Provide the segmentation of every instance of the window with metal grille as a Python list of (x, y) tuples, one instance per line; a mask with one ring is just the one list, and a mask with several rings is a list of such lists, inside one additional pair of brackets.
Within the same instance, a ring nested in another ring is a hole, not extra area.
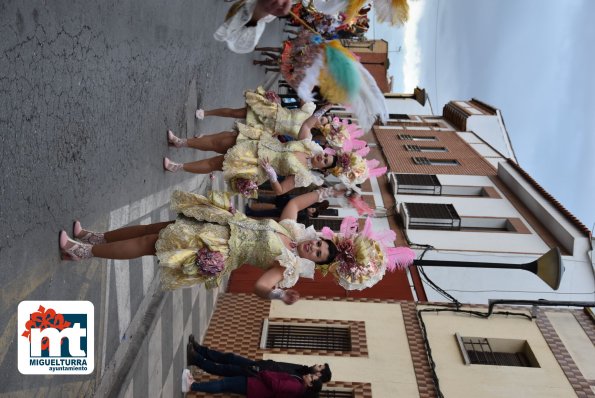
[(409, 194), (432, 195), (442, 195), (442, 187), (436, 175), (410, 174), (393, 174), (396, 181), (397, 190), (396, 194)]
[(446, 230), (460, 230), (461, 226), (461, 220), (456, 210), (452, 204), (420, 203), (404, 203), (405, 208), (409, 219), (408, 229), (423, 229)]
[(433, 136), (418, 136), (406, 134), (398, 134), (397, 137), (399, 140), (420, 141), (438, 141), (437, 137)]
[(320, 391), (319, 396), (321, 398), (354, 398), (355, 396), (353, 390), (337, 389), (328, 388), (324, 388), (324, 389)]
[(331, 230), (335, 231), (339, 231), (342, 219), (321, 218), (310, 218), (306, 224), (307, 227), (313, 225), (316, 230), (319, 230), (326, 226), (330, 228)]
[(466, 364), (527, 367), (540, 367), (527, 342), (522, 340), (474, 337), (462, 337), (458, 333), (454, 335), (458, 342)]
[(352, 351), (351, 334), (349, 327), (344, 327), (317, 325), (278, 323), (270, 323), (266, 321), (266, 339), (264, 348), (301, 349), (316, 350), (339, 351)]
[(408, 120), (411, 118), (406, 114), (397, 114), (389, 113), (389, 119), (404, 119)]
[(319, 210), (319, 214), (323, 216), (338, 216), (338, 209), (334, 208), (326, 208), (328, 209)]
[(444, 166), (457, 166), (461, 164), (455, 159), (432, 159), (425, 157), (413, 157), (412, 160), (414, 164), (421, 165)]

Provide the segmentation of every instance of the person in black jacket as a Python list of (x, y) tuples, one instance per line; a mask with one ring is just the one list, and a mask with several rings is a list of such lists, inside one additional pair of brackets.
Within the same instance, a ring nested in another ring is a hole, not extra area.
[(269, 371), (285, 373), (301, 377), (307, 374), (314, 374), (319, 376), (321, 382), (325, 383), (331, 380), (332, 374), (328, 364), (319, 364), (311, 366), (268, 360), (252, 360), (233, 353), (226, 353), (214, 350), (199, 344), (195, 341), (194, 336), (190, 334), (187, 349), (187, 364), (196, 366), (210, 374), (222, 376), (253, 376), (263, 371)]

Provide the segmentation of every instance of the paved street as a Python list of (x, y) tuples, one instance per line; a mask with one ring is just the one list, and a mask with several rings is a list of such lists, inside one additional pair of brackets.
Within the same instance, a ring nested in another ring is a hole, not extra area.
[[(184, 136), (230, 129), (233, 121), (222, 119), (194, 122), (195, 107), (243, 106), (242, 91), (265, 81), (264, 71), (252, 65), (252, 55), (235, 55), (211, 37), (230, 5), (220, 0), (190, 0), (56, 1), (0, 1), (0, 130), (2, 179), (0, 185), (0, 214), (2, 238), (0, 245), (0, 380), (0, 397), (89, 397), (93, 396), (170, 397), (179, 393), (179, 376), (185, 364), (184, 342), (190, 331), (198, 336), (204, 331), (217, 294), (198, 288), (163, 294), (158, 288), (158, 269), (154, 260), (108, 261), (97, 259), (76, 263), (59, 261), (58, 230), (71, 231), (72, 219), (80, 219), (85, 227), (100, 231), (132, 224), (156, 222), (173, 218), (168, 208), (170, 192), (175, 188), (204, 192), (212, 182), (208, 177), (162, 172), (162, 157), (166, 155), (179, 162), (211, 156), (192, 150), (167, 148), (165, 131), (169, 128)], [(17, 305), (24, 300), (90, 300), (95, 306), (95, 372), (86, 376), (22, 376), (17, 369)], [(273, 22), (264, 45), (280, 43), (281, 23)], [(223, 189), (220, 174), (213, 184)]]

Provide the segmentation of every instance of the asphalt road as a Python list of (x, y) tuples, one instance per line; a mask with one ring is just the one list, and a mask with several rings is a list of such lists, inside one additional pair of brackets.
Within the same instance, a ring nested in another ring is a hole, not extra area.
[[(77, 218), (92, 229), (103, 230), (109, 227), (111, 214), (118, 209), (127, 209), (135, 215), (125, 218), (131, 222), (154, 219), (156, 210), (163, 217), (162, 205), (140, 211), (132, 205), (178, 184), (199, 185), (190, 175), (164, 173), (161, 164), (163, 155), (186, 161), (202, 156), (193, 151), (167, 149), (165, 134), (168, 127), (184, 136), (227, 129), (233, 124), (228, 120), (211, 120), (196, 124), (193, 114), (196, 107), (243, 106), (243, 89), (253, 88), (265, 79), (264, 71), (252, 66), (252, 56), (232, 54), (223, 44), (212, 40), (212, 34), (222, 20), (229, 5), (221, 0), (187, 0), (29, 1), (5, 0), (0, 2), (0, 165), (2, 172), (0, 187), (0, 325), (0, 396), (90, 396), (100, 382), (101, 366), (109, 363), (123, 337), (116, 321), (101, 324), (103, 313), (111, 320), (121, 317), (117, 307), (106, 298), (106, 291), (115, 289), (115, 275), (105, 271), (114, 265), (97, 259), (80, 263), (62, 262), (58, 252), (58, 230), (71, 230), (72, 219)], [(23, 300), (90, 300), (95, 306), (98, 371), (88, 376), (22, 376), (17, 369), (17, 304)], [(129, 311), (132, 316), (142, 301), (148, 283), (132, 273), (129, 277)], [(274, 21), (263, 44), (279, 43), (281, 24)]]

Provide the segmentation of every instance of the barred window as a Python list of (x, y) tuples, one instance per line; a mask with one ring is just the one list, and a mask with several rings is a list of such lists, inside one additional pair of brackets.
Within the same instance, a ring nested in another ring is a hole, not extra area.
[(443, 166), (457, 166), (461, 164), (455, 159), (432, 159), (425, 157), (413, 157), (412, 160), (414, 164), (420, 165)]
[(398, 134), (397, 137), (399, 140), (418, 141), (438, 141), (437, 137), (433, 136), (423, 136), (404, 134)]
[(454, 335), (458, 342), (466, 364), (526, 367), (540, 367), (528, 344), (525, 340), (472, 337), (462, 337), (458, 333)]
[(328, 388), (324, 388), (320, 391), (319, 396), (321, 398), (354, 398), (355, 396), (353, 390), (347, 389), (338, 389)]
[(326, 218), (322, 218), (309, 218), (306, 224), (306, 227), (313, 225), (316, 230), (319, 230), (326, 226), (332, 230), (336, 232), (340, 230), (340, 226), (343, 219)]
[(308, 350), (347, 351), (352, 351), (351, 332), (349, 327), (318, 325), (310, 325), (306, 324), (269, 322), (266, 319), (263, 328), (263, 338), (261, 342), (261, 348), (274, 348)]
[(404, 119), (408, 120), (411, 118), (406, 114), (397, 114), (389, 113), (389, 119)]

